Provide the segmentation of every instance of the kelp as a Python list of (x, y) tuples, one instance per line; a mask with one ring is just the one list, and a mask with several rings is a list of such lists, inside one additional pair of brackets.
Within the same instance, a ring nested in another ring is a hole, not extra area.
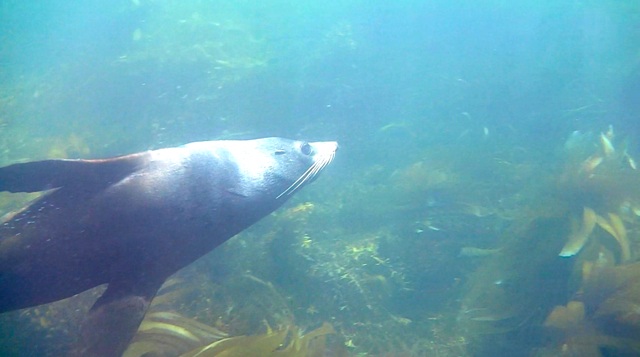
[(278, 348), (287, 336), (288, 330), (287, 328), (275, 332), (270, 329), (264, 334), (252, 336), (240, 336), (224, 339), (213, 343), (206, 346), (197, 348), (185, 354), (180, 357), (200, 357), (215, 356), (219, 357), (246, 356), (266, 356)]
[(561, 251), (559, 255), (565, 257), (572, 256), (576, 254), (584, 247), (596, 224), (596, 214), (590, 207), (584, 207), (582, 220), (581, 224), (575, 217), (571, 217), (572, 228), (567, 242)]
[(580, 301), (569, 301), (566, 306), (560, 305), (556, 306), (545, 320), (544, 325), (551, 340), (556, 341), (544, 347), (537, 355), (541, 357), (552, 356), (573, 356), (596, 357), (602, 357), (599, 347), (606, 342), (606, 336), (601, 336), (593, 326), (585, 318), (586, 313), (584, 303)]
[[(229, 337), (227, 333), (193, 319), (185, 317), (175, 312), (158, 310), (171, 304), (172, 298), (178, 296), (178, 300), (186, 298), (183, 293), (188, 293), (192, 290), (185, 286), (183, 279), (173, 278), (167, 282), (151, 305), (150, 310), (141, 324), (132, 342), (123, 357), (204, 357), (208, 356), (225, 357), (241, 356), (243, 357), (260, 356), (289, 357), (305, 356), (303, 357), (323, 356), (325, 352), (325, 336), (335, 332), (332, 326), (327, 323), (318, 328), (303, 335), (298, 327), (284, 323), (281, 329), (273, 330), (267, 321), (263, 319), (263, 324), (267, 326), (266, 332), (258, 335)], [(245, 276), (244, 282), (250, 282), (273, 289), (270, 283), (266, 282), (252, 276)]]
[(570, 257), (578, 254), (589, 241), (596, 226), (600, 227), (615, 239), (619, 247), (620, 262), (628, 262), (631, 258), (631, 250), (626, 228), (622, 220), (619, 215), (611, 212), (607, 214), (608, 219), (603, 216), (599, 215), (592, 209), (588, 207), (584, 207), (581, 221), (575, 216), (571, 217), (572, 228), (567, 242), (559, 254), (561, 257)]
[(640, 312), (638, 308), (640, 304), (640, 261), (636, 263), (612, 267), (596, 268), (589, 275), (584, 284), (583, 298), (590, 311), (594, 311), (593, 318), (597, 323), (605, 326), (623, 336), (637, 336), (640, 332)]
[(269, 326), (266, 333), (260, 335), (248, 336), (242, 336), (227, 338), (193, 350), (180, 356), (183, 357), (272, 357), (305, 357), (322, 356), (325, 348), (325, 342), (324, 338), (326, 335), (336, 333), (331, 324), (325, 323), (320, 327), (302, 336), (298, 327), (293, 326), (274, 331)]
[(576, 300), (569, 301), (566, 306), (560, 305), (555, 307), (545, 321), (544, 325), (549, 335), (555, 341), (544, 349), (540, 356), (592, 356), (597, 357), (613, 355), (631, 356), (640, 354), (640, 342), (636, 340), (640, 331), (640, 315), (636, 309), (640, 303), (640, 263), (617, 266), (602, 267), (592, 262), (585, 262), (584, 283), (580, 293), (576, 295)]
[(137, 332), (132, 342), (122, 357), (174, 357), (179, 355), (204, 344), (209, 344), (227, 337), (227, 334), (215, 328), (172, 312), (153, 312), (146, 315)]
[(458, 327), (467, 335), (473, 355), (500, 355), (508, 352), (512, 354), (519, 348), (523, 349), (522, 354), (532, 344), (536, 343), (537, 335), (536, 329), (543, 323), (548, 313), (554, 306), (564, 302), (566, 297), (565, 291), (570, 276), (569, 261), (556, 255), (563, 243), (561, 238), (568, 235), (570, 228), (566, 218), (561, 217), (537, 218), (528, 221), (519, 222), (505, 237), (500, 253), (488, 258), (475, 273), (470, 276), (462, 302), (462, 308), (458, 315)]
[(584, 321), (585, 315), (585, 308), (584, 303), (577, 301), (571, 301), (565, 306), (560, 305), (555, 307), (546, 319), (544, 323), (544, 326), (552, 327), (562, 329), (569, 329), (579, 325)]

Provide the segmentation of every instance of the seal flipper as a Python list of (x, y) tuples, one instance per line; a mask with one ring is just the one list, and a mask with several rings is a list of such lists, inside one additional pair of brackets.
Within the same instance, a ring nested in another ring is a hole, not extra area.
[(81, 327), (80, 339), (71, 356), (94, 357), (117, 357), (123, 354), (139, 326), (151, 301), (165, 280), (127, 280), (111, 282), (105, 292), (96, 302), (90, 310)]
[(0, 191), (19, 192), (37, 192), (67, 186), (85, 186), (101, 187), (118, 181), (137, 170), (146, 163), (149, 156), (147, 152), (108, 159), (98, 160), (79, 160), (61, 159), (47, 160), (14, 164), (0, 168)]

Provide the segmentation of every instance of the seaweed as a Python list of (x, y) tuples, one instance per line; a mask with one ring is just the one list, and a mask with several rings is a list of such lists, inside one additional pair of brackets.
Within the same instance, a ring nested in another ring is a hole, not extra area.
[(322, 326), (303, 335), (300, 334), (300, 330), (294, 326), (283, 328), (275, 332), (267, 325), (267, 332), (261, 335), (249, 336), (241, 336), (224, 339), (194, 350), (180, 356), (183, 357), (267, 357), (271, 356), (276, 357), (280, 356), (285, 357), (306, 357), (321, 356), (324, 354), (325, 346), (324, 336), (335, 333), (333, 327), (325, 322)]
[(547, 314), (555, 305), (565, 302), (568, 297), (566, 289), (570, 276), (570, 262), (556, 255), (563, 243), (558, 237), (566, 236), (568, 229), (566, 220), (561, 217), (536, 218), (527, 223), (523, 222), (506, 235), (502, 250), (484, 264), (469, 277), (458, 318), (459, 328), (464, 331), (471, 341), (470, 349), (477, 355), (495, 355), (507, 353), (523, 354), (529, 348), (541, 342), (539, 327)]

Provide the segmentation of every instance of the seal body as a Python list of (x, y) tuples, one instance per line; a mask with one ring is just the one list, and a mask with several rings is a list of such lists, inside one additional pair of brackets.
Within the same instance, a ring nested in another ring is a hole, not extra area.
[(309, 143), (278, 138), (266, 138), (254, 140), (197, 142), (174, 148), (163, 149), (103, 160), (49, 160), (11, 165), (0, 169), (0, 190), (12, 192), (49, 191), (0, 226), (0, 312), (56, 301), (105, 283), (109, 287), (93, 306), (83, 325), (77, 353), (84, 356), (120, 356), (142, 319), (150, 301), (167, 277), (213, 249), (279, 207), (292, 194), (307, 183), (333, 159), (338, 145), (334, 142)]

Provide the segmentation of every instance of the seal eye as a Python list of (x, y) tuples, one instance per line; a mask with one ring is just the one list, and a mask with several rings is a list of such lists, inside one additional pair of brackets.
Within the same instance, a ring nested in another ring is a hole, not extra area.
[(286, 151), (282, 149), (278, 149), (276, 150), (275, 151), (275, 155), (282, 155), (286, 153)]
[(312, 152), (312, 148), (310, 144), (306, 142), (304, 142), (303, 144), (302, 142), (300, 149), (302, 153), (302, 154), (306, 155), (310, 155)]

